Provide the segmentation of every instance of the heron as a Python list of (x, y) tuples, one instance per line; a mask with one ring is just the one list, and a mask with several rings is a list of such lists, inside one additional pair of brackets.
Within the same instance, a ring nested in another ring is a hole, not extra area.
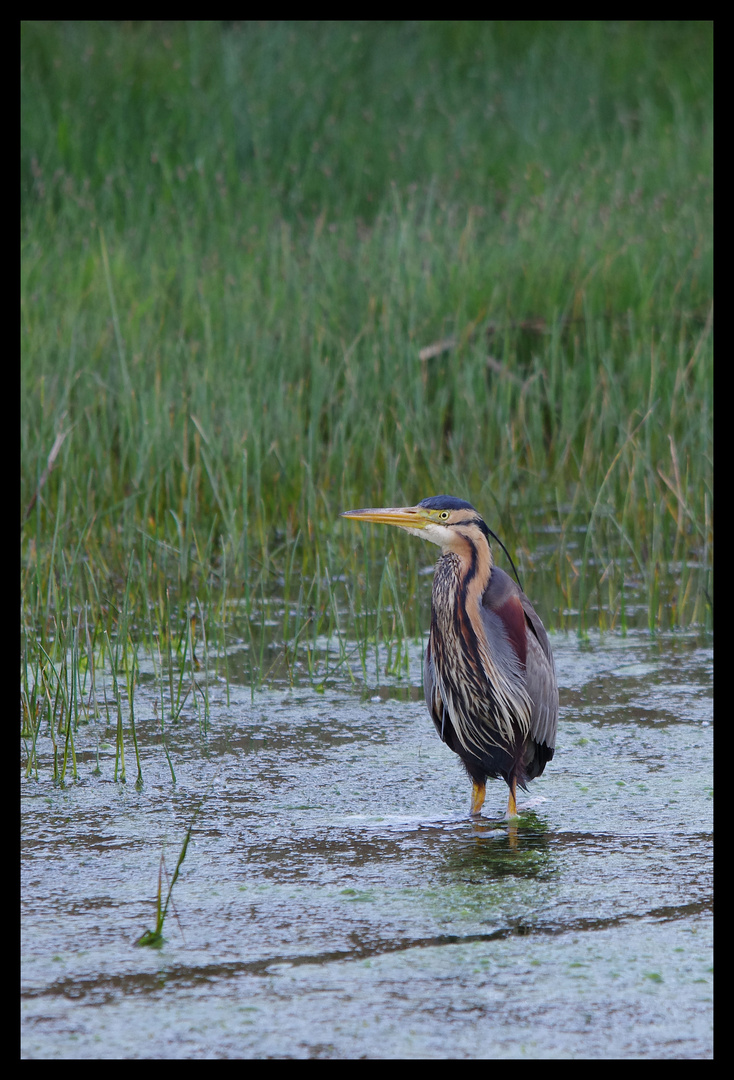
[(554, 662), (546, 629), (519, 584), (494, 563), (489, 541), (490, 535), (504, 547), (469, 501), (441, 494), (423, 500), (414, 506), (391, 508), (367, 508), (347, 511), (340, 515), (358, 521), (393, 525), (442, 548), (433, 577), (430, 632), (424, 659), (424, 698), (440, 739), (459, 756), (472, 782), (471, 815), (478, 816), (484, 803), (487, 777), (503, 778), (509, 787), (507, 818), (517, 817), (516, 790), (542, 774), (554, 754), (558, 714), (558, 693)]

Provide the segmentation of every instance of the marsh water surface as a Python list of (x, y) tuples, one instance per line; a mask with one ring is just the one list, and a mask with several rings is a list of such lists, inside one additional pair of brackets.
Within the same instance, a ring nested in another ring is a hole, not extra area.
[[(469, 784), (457, 759), (438, 741), (420, 695), (420, 646), (411, 658), (408, 685), (345, 680), (324, 689), (277, 687), (254, 694), (244, 685), (211, 683), (209, 724), (189, 715), (167, 733), (178, 782), (174, 786), (162, 748), (152, 683), (135, 697), (144, 785), (113, 783), (114, 748), (94, 731), (77, 740), (79, 780), (57, 787), (42, 770), (22, 788), (22, 1055), (32, 1057), (388, 1057), (710, 1057), (712, 1053), (712, 654), (709, 642), (693, 636), (632, 634), (587, 640), (553, 637), (561, 694), (557, 756), (521, 800), (516, 831), (503, 818), (507, 788), (490, 781), (482, 818), (469, 819)], [(173, 897), (161, 950), (134, 947), (135, 940), (153, 924), (161, 851), (171, 873), (195, 808), (204, 799)]]

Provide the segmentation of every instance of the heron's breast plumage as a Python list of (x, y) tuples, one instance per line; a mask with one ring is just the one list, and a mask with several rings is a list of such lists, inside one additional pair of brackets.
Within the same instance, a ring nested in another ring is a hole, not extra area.
[(435, 719), (439, 713), (444, 731), (438, 730), (446, 742), (445, 724), (447, 715), (458, 742), (465, 753), (481, 759), (496, 749), (514, 757), (529, 731), (532, 704), (525, 688), (524, 667), (500, 617), (482, 608), (482, 597), (491, 573), (491, 565), (482, 566), (478, 558), (468, 563), (457, 554), (445, 553), (439, 560), (434, 577), (431, 628), (429, 647), (433, 679), (431, 711)]

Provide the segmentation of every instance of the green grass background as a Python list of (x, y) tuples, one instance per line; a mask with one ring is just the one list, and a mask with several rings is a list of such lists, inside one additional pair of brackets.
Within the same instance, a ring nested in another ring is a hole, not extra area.
[(301, 643), (321, 633), (370, 636), (376, 612), (387, 637), (413, 635), (425, 621), (429, 581), (417, 574), (436, 554), (406, 536), (338, 521), (340, 510), (366, 505), (405, 504), (442, 491), (471, 499), (518, 558), (549, 627), (709, 627), (712, 583), (712, 24), (704, 22), (218, 23), (25, 22), (21, 28), (21, 554), (24, 667), (49, 674), (44, 702), (74, 697), (66, 666), (103, 643), (116, 655), (170, 638), (185, 652), (187, 614), (223, 645), (234, 599), (247, 620), (253, 681), (268, 673), (262, 627), (268, 604), (278, 603), (276, 638)]

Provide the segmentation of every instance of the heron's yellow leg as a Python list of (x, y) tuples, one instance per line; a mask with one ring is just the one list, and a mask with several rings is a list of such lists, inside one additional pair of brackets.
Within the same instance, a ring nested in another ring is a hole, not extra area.
[(486, 790), (486, 786), (484, 783), (480, 784), (475, 781), (473, 784), (472, 791), (471, 814), (474, 815), (478, 815), (482, 808), (484, 802)]
[(510, 792), (508, 800), (508, 805), (507, 814), (508, 818), (517, 817), (516, 796), (516, 780), (513, 778), (510, 788)]

